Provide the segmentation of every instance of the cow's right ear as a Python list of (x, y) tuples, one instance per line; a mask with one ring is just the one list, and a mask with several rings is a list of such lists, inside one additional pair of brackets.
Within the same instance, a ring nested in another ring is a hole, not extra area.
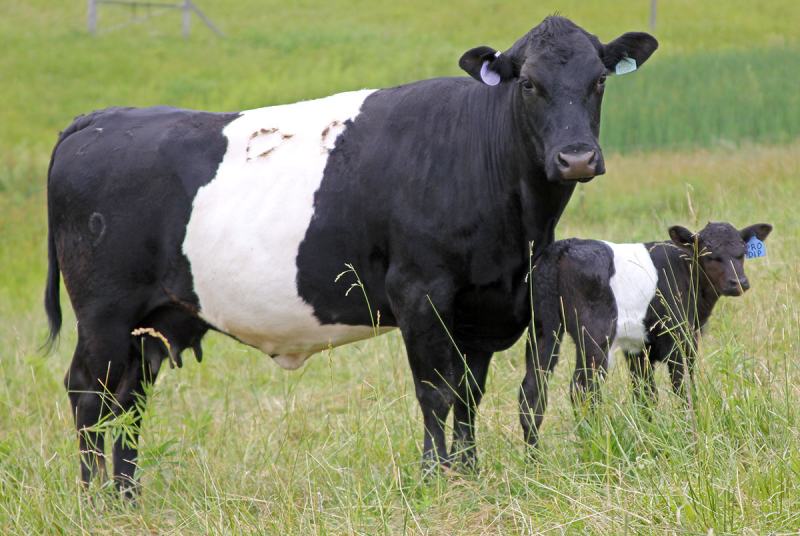
[(677, 245), (684, 248), (690, 248), (694, 245), (695, 235), (685, 227), (679, 226), (673, 226), (669, 228), (669, 235), (672, 241)]
[(629, 32), (602, 46), (602, 61), (611, 74), (624, 74), (635, 70), (645, 63), (658, 47), (658, 42), (652, 35), (642, 32)]
[(488, 46), (481, 46), (472, 49), (463, 54), (459, 61), (459, 66), (472, 77), (477, 80), (491, 86), (498, 85), (500, 82), (508, 80), (514, 77), (513, 63), (510, 57)]

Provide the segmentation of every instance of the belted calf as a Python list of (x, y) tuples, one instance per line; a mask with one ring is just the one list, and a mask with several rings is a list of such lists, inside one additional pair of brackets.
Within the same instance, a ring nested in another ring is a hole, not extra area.
[(757, 224), (738, 230), (728, 223), (710, 223), (695, 235), (682, 226), (669, 228), (670, 241), (632, 244), (617, 244), (593, 240), (573, 239), (558, 241), (549, 246), (538, 260), (534, 269), (534, 314), (544, 327), (526, 353), (527, 373), (520, 393), (521, 421), (528, 444), (535, 445), (546, 406), (547, 379), (557, 362), (560, 342), (566, 329), (576, 345), (576, 366), (571, 386), (572, 403), (580, 403), (595, 396), (599, 380), (609, 368), (615, 349), (623, 350), (627, 358), (636, 395), (643, 401), (654, 400), (656, 393), (652, 365), (666, 361), (675, 393), (684, 394), (684, 374), (692, 373), (700, 329), (707, 323), (719, 296), (741, 296), (749, 287), (743, 265), (747, 244), (754, 236), (763, 242), (772, 230), (769, 224)]

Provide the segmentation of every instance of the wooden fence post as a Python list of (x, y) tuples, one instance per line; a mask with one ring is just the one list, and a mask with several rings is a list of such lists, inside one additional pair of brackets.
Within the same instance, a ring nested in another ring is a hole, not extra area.
[(91, 34), (96, 34), (97, 18), (96, 4), (95, 0), (88, 0), (88, 14), (87, 18), (88, 32)]
[(188, 39), (190, 32), (191, 18), (192, 10), (192, 6), (190, 0), (184, 0), (182, 7), (182, 25), (183, 37)]

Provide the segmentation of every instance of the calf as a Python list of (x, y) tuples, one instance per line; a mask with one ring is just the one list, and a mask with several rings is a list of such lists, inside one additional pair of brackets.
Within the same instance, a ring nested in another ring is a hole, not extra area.
[(546, 405), (547, 378), (555, 366), (564, 330), (568, 332), (576, 346), (576, 367), (571, 386), (573, 405), (595, 397), (598, 382), (610, 366), (614, 351), (621, 348), (627, 358), (636, 395), (642, 401), (654, 401), (656, 394), (652, 365), (666, 361), (675, 392), (684, 395), (684, 375), (692, 373), (699, 335), (720, 296), (739, 296), (749, 288), (743, 264), (748, 242), (754, 238), (764, 241), (773, 228), (767, 224), (757, 224), (738, 230), (728, 223), (710, 223), (695, 235), (681, 225), (669, 228), (670, 241), (633, 244), (617, 244), (593, 240), (571, 239), (554, 242), (539, 258), (534, 269), (534, 314), (544, 327), (526, 351), (527, 373), (520, 392), (521, 422), (528, 444), (535, 445)]

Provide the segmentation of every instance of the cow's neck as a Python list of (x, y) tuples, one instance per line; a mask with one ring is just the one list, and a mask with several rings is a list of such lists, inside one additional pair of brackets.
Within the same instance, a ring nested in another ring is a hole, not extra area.
[(519, 194), (519, 215), (525, 240), (533, 245), (534, 258), (538, 256), (544, 248), (554, 241), (555, 228), (575, 189), (575, 184), (566, 184), (554, 183), (547, 180), (544, 168), (544, 155), (539, 154), (533, 143), (534, 134), (531, 130), (535, 128), (525, 116), (525, 112), (516, 96), (517, 84), (512, 83), (493, 88), (504, 92), (501, 99), (494, 99), (500, 106), (496, 113), (508, 115), (501, 123), (507, 127), (503, 132), (503, 145), (506, 149), (506, 158), (514, 164), (508, 171), (508, 177)]

